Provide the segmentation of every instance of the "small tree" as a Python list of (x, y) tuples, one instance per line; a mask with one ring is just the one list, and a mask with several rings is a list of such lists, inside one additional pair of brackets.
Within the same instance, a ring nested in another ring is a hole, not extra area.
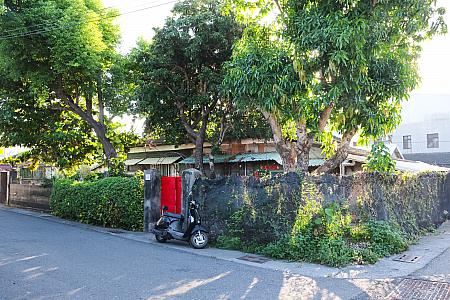
[(369, 155), (366, 163), (363, 167), (365, 171), (375, 171), (377, 172), (391, 174), (395, 172), (395, 166), (396, 166), (395, 162), (391, 157), (389, 150), (383, 142), (377, 142), (372, 145), (371, 153)]

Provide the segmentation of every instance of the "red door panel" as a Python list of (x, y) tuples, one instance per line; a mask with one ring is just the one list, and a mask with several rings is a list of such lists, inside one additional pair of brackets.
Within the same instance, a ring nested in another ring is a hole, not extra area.
[(177, 176), (178, 177), (161, 176), (161, 207), (166, 206), (168, 207), (168, 212), (181, 214), (181, 177)]

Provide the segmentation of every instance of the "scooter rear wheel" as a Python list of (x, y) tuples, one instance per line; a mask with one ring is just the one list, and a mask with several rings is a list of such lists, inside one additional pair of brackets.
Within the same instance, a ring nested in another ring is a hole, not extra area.
[(155, 234), (155, 238), (157, 242), (162, 243), (164, 243), (168, 240), (159, 234)]
[(190, 239), (190, 243), (193, 248), (197, 249), (201, 249), (205, 248), (208, 244), (209, 239), (207, 233), (203, 231), (198, 231), (191, 235)]

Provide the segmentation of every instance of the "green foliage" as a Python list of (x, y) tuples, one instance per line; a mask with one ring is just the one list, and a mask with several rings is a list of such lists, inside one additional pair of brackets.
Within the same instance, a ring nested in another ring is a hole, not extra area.
[(367, 159), (367, 163), (363, 167), (365, 171), (374, 171), (387, 174), (391, 174), (395, 172), (395, 161), (391, 157), (389, 150), (383, 142), (373, 143), (371, 151)]
[(376, 262), (380, 258), (407, 250), (407, 243), (400, 231), (386, 222), (369, 220), (365, 222), (353, 223), (348, 206), (335, 203), (324, 206), (315, 199), (309, 199), (298, 209), (298, 213), (290, 234), (282, 236), (275, 241), (268, 244), (256, 239), (247, 237), (253, 233), (248, 231), (248, 218), (259, 218), (255, 214), (251, 214), (252, 210), (245, 206), (234, 213), (229, 220), (229, 229), (225, 235), (219, 236), (216, 246), (229, 249), (238, 249), (262, 254), (276, 258), (319, 263), (337, 267), (353, 263), (363, 264)]
[[(290, 138), (288, 130), (293, 128), (289, 124), (297, 125), (297, 141), (306, 138), (326, 141), (324, 149), (329, 157), (335, 154), (335, 148), (331, 144), (326, 132), (338, 132), (344, 135), (359, 131), (362, 139), (377, 138), (393, 130), (399, 123), (402, 103), (419, 82), (417, 63), (421, 50), (421, 43), (437, 34), (446, 32), (447, 28), (443, 20), (444, 9), (436, 6), (436, 1), (428, 0), (358, 1), (311, 0), (303, 1), (290, 0), (275, 1), (227, 0), (227, 11), (247, 26), (242, 37), (234, 48), (232, 61), (228, 65), (228, 73), (224, 81), (225, 86), (240, 107), (265, 112), (283, 129), (284, 137)], [(274, 129), (274, 140), (281, 140), (280, 134)], [(308, 148), (300, 150), (304, 152), (310, 153)], [(300, 145), (287, 144), (291, 148)]]
[(95, 225), (139, 231), (143, 226), (143, 180), (135, 177), (109, 177), (103, 179), (79, 182), (69, 179), (64, 179), (56, 180), (53, 186), (50, 202), (52, 213), (56, 216)]
[(367, 220), (381, 217), (384, 219), (389, 218), (390, 222), (398, 227), (410, 237), (413, 238), (432, 228), (437, 224), (441, 218), (441, 210), (440, 201), (445, 183), (446, 174), (441, 172), (424, 172), (416, 174), (410, 173), (405, 173), (394, 175), (389, 175), (378, 173), (362, 173), (355, 175), (354, 184), (363, 190), (357, 200), (358, 206), (358, 214), (362, 220)]
[[(69, 169), (77, 165), (83, 164), (99, 158), (99, 153), (101, 153), (101, 145), (96, 141), (95, 136), (90, 129), (89, 125), (76, 115), (70, 112), (56, 109), (51, 109), (48, 105), (34, 103), (26, 99), (22, 99), (17, 95), (18, 99), (7, 98), (0, 100), (0, 137), (2, 146), (6, 147), (19, 145), (25, 147), (30, 148), (30, 150), (16, 157), (16, 163), (26, 162), (32, 159), (37, 160), (43, 163), (50, 163), (64, 169)], [(5, 95), (0, 92), (0, 95)]]
[(294, 260), (320, 262), (332, 265), (340, 265), (350, 263), (374, 263), (381, 257), (405, 250), (408, 245), (421, 235), (439, 225), (447, 219), (445, 186), (449, 175), (443, 172), (404, 173), (400, 174), (383, 174), (376, 172), (365, 173), (361, 172), (344, 177), (330, 175), (318, 176), (308, 176), (291, 173), (279, 177), (260, 180), (253, 178), (236, 178), (232, 177), (221, 180), (203, 180), (202, 184), (207, 192), (201, 206), (204, 224), (208, 227), (212, 238), (218, 237), (218, 246), (260, 253), (275, 257)]
[(221, 96), (220, 84), (223, 78), (222, 64), (230, 58), (233, 44), (242, 31), (230, 16), (223, 16), (220, 12), (220, 2), (208, 0), (185, 0), (176, 4), (172, 12), (172, 16), (166, 20), (164, 27), (155, 30), (155, 35), (151, 43), (140, 41), (137, 48), (132, 51), (129, 59), (134, 62), (136, 70), (137, 91), (138, 97), (137, 110), (147, 118), (147, 129), (159, 131), (168, 142), (186, 142), (186, 131), (191, 138), (195, 138), (190, 130), (185, 129), (187, 124), (193, 131), (200, 132), (203, 125), (210, 122), (210, 115), (215, 113), (219, 110), (229, 108), (225, 99)]
[[(124, 87), (118, 82), (122, 77), (117, 69), (121, 69), (121, 60), (115, 49), (119, 42), (119, 28), (113, 23), (118, 11), (103, 7), (100, 0), (90, 0), (70, 1), (64, 0), (26, 1), (5, 1), (1, 3), (0, 26), (0, 96), (2, 108), (0, 112), (0, 130), (6, 145), (18, 145), (32, 148), (32, 154), (39, 159), (54, 162), (65, 169), (100, 157), (104, 154), (107, 159), (117, 156), (116, 142), (110, 140), (114, 126), (105, 116), (105, 109), (110, 108), (110, 112), (115, 115), (126, 112), (120, 96), (113, 93), (127, 93), (129, 88)], [(13, 128), (9, 129), (9, 122), (13, 123)], [(112, 70), (114, 64), (118, 66)]]
[(114, 158), (109, 161), (108, 171), (108, 175), (111, 176), (119, 176), (123, 177), (125, 174), (126, 167), (124, 161), (125, 161), (124, 157), (117, 157), (119, 158)]

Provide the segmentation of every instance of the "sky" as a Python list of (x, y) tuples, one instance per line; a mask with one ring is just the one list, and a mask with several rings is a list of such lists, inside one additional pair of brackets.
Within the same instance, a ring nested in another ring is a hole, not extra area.
[[(430, 41), (424, 42), (422, 55), (419, 64), (419, 71), (422, 79), (419, 87), (411, 93), (411, 98), (405, 105), (404, 114), (403, 119), (417, 118), (414, 116), (423, 109), (428, 110), (430, 106), (425, 103), (424, 94), (447, 95), (438, 99), (434, 99), (435, 104), (431, 107), (437, 111), (450, 112), (450, 34), (440, 36), (436, 36)], [(131, 0), (127, 1), (119, 0), (103, 0), (105, 6), (117, 8), (123, 15), (118, 18), (118, 22), (121, 28), (122, 36), (122, 42), (120, 48), (121, 53), (126, 53), (136, 44), (136, 40), (140, 37), (147, 39), (151, 39), (154, 27), (159, 27), (163, 26), (165, 19), (170, 15), (170, 11), (174, 4), (174, 0)], [(445, 7), (447, 11), (446, 18), (446, 23), (450, 26), (450, 0), (438, 0), (438, 5)], [(133, 127), (139, 128), (143, 125), (141, 121)]]

